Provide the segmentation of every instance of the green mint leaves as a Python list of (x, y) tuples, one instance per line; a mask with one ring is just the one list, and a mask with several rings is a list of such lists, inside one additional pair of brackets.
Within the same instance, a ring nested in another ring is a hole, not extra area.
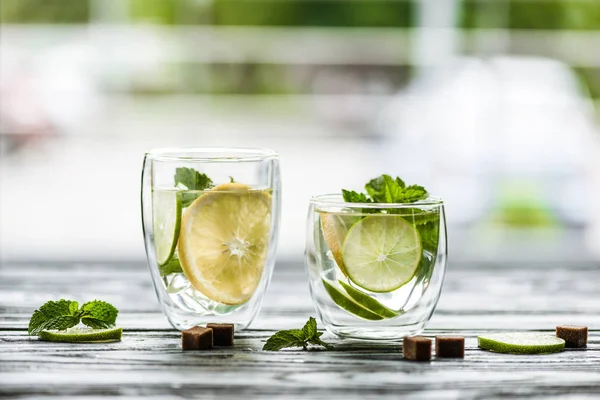
[(116, 319), (119, 311), (113, 306), (105, 301), (95, 300), (90, 302), (85, 303), (80, 309), (84, 312), (81, 316), (81, 322), (90, 327), (97, 329), (102, 329), (111, 328), (115, 326)]
[(76, 325), (80, 322), (95, 329), (102, 328), (110, 328), (115, 326), (118, 310), (110, 304), (104, 301), (96, 300), (83, 304), (80, 309), (78, 302), (69, 300), (62, 299), (58, 301), (49, 301), (36, 310), (31, 317), (28, 329), (29, 335), (37, 335), (43, 330), (64, 330), (72, 327)]
[(320, 340), (320, 336), (324, 333), (317, 331), (317, 321), (311, 316), (302, 329), (284, 330), (278, 332), (271, 336), (264, 345), (263, 350), (268, 351), (277, 351), (286, 348), (297, 347), (301, 347), (306, 351), (308, 344), (319, 345), (329, 350), (333, 348), (332, 346)]
[(34, 312), (30, 320), (28, 331), (30, 335), (37, 335), (41, 330), (54, 329), (63, 330), (74, 326), (78, 324), (80, 319), (78, 315), (78, 302), (61, 299), (58, 301), (50, 301), (46, 303)]
[(203, 190), (208, 189), (214, 186), (212, 181), (207, 175), (199, 173), (199, 172), (192, 168), (180, 167), (181, 168), (176, 168), (176, 172), (174, 177), (175, 181), (175, 186), (182, 185), (189, 190)]
[[(212, 188), (214, 185), (212, 180), (205, 174), (199, 172), (192, 168), (182, 167), (177, 168), (174, 176), (175, 186), (189, 190), (195, 190), (199, 191)], [(199, 195), (199, 193), (182, 193), (182, 208), (188, 207)]]
[(427, 199), (428, 193), (422, 186), (416, 185), (406, 186), (405, 182), (397, 176), (395, 179), (388, 175), (384, 174), (369, 181), (365, 186), (368, 195), (342, 189), (343, 198), (345, 202), (368, 203), (413, 203), (417, 201)]
[(350, 191), (343, 189), (342, 190), (343, 197), (345, 202), (362, 203), (371, 203), (372, 201), (368, 197), (368, 196), (362, 193), (358, 193), (354, 191)]

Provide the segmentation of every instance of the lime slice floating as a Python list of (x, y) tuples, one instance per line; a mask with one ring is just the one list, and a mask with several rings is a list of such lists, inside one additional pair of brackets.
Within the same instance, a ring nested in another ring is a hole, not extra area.
[(167, 264), (173, 257), (177, 244), (180, 226), (182, 208), (180, 195), (175, 191), (164, 191), (155, 191), (153, 194), (153, 218), (154, 242), (158, 264), (161, 266)]
[(482, 336), (478, 336), (478, 346), (484, 349), (502, 353), (525, 354), (552, 353), (562, 351), (565, 347), (565, 341), (549, 333), (523, 332), (513, 332), (511, 333), (505, 333), (493, 334)]
[(356, 285), (373, 292), (390, 292), (400, 287), (411, 280), (415, 273), (420, 262), (422, 251), (422, 245), (418, 231), (408, 222), (401, 217), (393, 215), (380, 215), (376, 216), (369, 216), (354, 224), (349, 231), (344, 242), (342, 255), (347, 275)]
[(320, 215), (321, 226), (324, 238), (338, 266), (344, 275), (348, 275), (346, 273), (342, 256), (342, 247), (347, 233), (353, 224), (359, 221), (362, 217), (354, 215), (330, 213), (321, 212)]
[(393, 318), (399, 315), (399, 313), (385, 306), (381, 303), (368, 295), (363, 293), (355, 288), (344, 282), (340, 280), (339, 282), (345, 290), (354, 300), (365, 308), (385, 318)]
[(71, 328), (64, 330), (42, 330), (39, 334), (40, 339), (48, 341), (63, 342), (99, 343), (120, 341), (122, 336), (122, 328), (99, 329), (85, 328)]
[(178, 248), (179, 259), (183, 270), (190, 283), (199, 291), (212, 300), (229, 305), (243, 304), (252, 297), (260, 281), (267, 258), (271, 220), (271, 195), (265, 191), (251, 190), (250, 186), (238, 183), (226, 183), (216, 187), (196, 199), (187, 209), (182, 219)]
[(322, 279), (325, 288), (331, 298), (338, 306), (352, 314), (353, 314), (367, 320), (381, 320), (385, 318), (380, 315), (367, 309), (358, 303), (353, 299), (332, 285), (324, 279)]

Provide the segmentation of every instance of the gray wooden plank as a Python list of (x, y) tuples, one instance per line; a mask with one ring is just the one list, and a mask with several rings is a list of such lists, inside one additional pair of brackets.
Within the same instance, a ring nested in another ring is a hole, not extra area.
[[(235, 346), (206, 352), (181, 352), (180, 334), (172, 329), (158, 309), (148, 272), (138, 264), (82, 264), (70, 265), (57, 264), (45, 266), (29, 265), (0, 269), (0, 397), (31, 398), (103, 398), (110, 395), (119, 398), (214, 398), (218, 397), (285, 398), (418, 398), (444, 399), (525, 397), (530, 398), (600, 398), (600, 304), (597, 292), (600, 270), (587, 267), (565, 269), (558, 266), (551, 268), (450, 268), (439, 307), (424, 334), (454, 333), (466, 336), (466, 358), (462, 360), (433, 360), (424, 364), (402, 360), (399, 343), (339, 340), (328, 335), (323, 336), (337, 345), (337, 351), (302, 351), (262, 352), (262, 344), (274, 330), (300, 327), (314, 311), (309, 295), (304, 271), (298, 264), (277, 269), (260, 315), (250, 329), (237, 335)], [(121, 309), (118, 323), (126, 329), (122, 342), (98, 345), (49, 343), (27, 336), (25, 331), (31, 312), (48, 299), (65, 296), (84, 301), (97, 296), (110, 301)], [(552, 330), (556, 324), (582, 323), (591, 327), (589, 347), (550, 355), (522, 356), (489, 353), (476, 347), (476, 336), (482, 332), (500, 330)]]

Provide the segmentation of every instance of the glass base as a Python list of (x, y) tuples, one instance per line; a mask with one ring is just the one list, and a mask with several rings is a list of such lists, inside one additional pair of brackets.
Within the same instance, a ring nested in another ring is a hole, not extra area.
[(232, 315), (200, 315), (181, 311), (173, 307), (165, 307), (164, 312), (170, 324), (177, 330), (182, 331), (195, 326), (204, 326), (208, 323), (229, 323), (234, 324), (234, 328), (237, 333), (247, 328), (252, 322), (257, 313), (252, 314), (251, 309), (245, 308), (244, 312)]
[(419, 324), (406, 325), (400, 326), (358, 327), (344, 326), (326, 325), (326, 329), (331, 333), (342, 338), (365, 340), (399, 340), (404, 337), (417, 335), (423, 331), (425, 323), (421, 323)]

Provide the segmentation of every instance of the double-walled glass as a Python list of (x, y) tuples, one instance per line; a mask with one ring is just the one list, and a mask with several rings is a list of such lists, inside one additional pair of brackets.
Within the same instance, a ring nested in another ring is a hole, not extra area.
[(342, 337), (365, 339), (396, 339), (419, 333), (430, 319), (440, 295), (446, 266), (447, 251), (444, 206), (441, 199), (431, 197), (425, 200), (409, 204), (346, 203), (340, 195), (323, 195), (312, 198), (309, 209), (305, 260), (309, 275), (311, 295), (318, 314), (328, 331)]
[(257, 314), (273, 270), (277, 242), (280, 208), (280, 177), (278, 155), (269, 150), (227, 148), (194, 148), (190, 149), (161, 149), (151, 151), (145, 155), (142, 177), (142, 216), (147, 258), (155, 289), (163, 310), (172, 325), (179, 330), (210, 322), (233, 322), (238, 330), (246, 328)]

